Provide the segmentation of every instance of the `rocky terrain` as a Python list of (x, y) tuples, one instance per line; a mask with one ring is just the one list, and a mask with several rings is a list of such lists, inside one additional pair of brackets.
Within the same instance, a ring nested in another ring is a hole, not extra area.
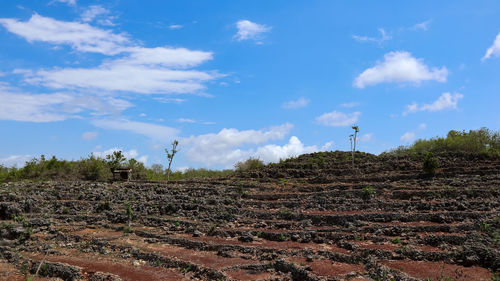
[(356, 169), (351, 169), (349, 154), (337, 152), (312, 154), (226, 179), (163, 183), (143, 182), (111, 183), (85, 182), (17, 182), (0, 185), (0, 280), (309, 280), (500, 280), (500, 158), (464, 155), (444, 155), (439, 158), (440, 167), (434, 177), (422, 175), (422, 160), (411, 158), (357, 154)]

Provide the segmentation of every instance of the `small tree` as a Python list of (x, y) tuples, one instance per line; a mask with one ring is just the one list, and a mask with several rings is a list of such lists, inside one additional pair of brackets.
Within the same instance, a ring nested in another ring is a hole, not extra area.
[(350, 135), (351, 144), (352, 160), (352, 166), (354, 170), (354, 157), (356, 149), (357, 134), (359, 131), (359, 127), (357, 126), (352, 126), (352, 129), (355, 131), (353, 135)]
[(122, 168), (123, 165), (126, 160), (125, 156), (122, 153), (122, 151), (112, 151), (114, 152), (110, 155), (106, 155), (106, 159), (111, 170), (112, 171), (116, 169)]
[(125, 206), (127, 218), (128, 224), (127, 222), (128, 228), (130, 230), (131, 223), (133, 215), (133, 212), (132, 207), (130, 202), (125, 202)]
[(427, 152), (423, 163), (423, 170), (427, 175), (432, 176), (434, 175), (439, 165), (438, 164), (437, 158), (430, 152)]
[(171, 145), (172, 145), (172, 148), (169, 152), (169, 150), (167, 147), (165, 150), (168, 160), (167, 179), (167, 183), (168, 183), (171, 172), (171, 165), (174, 157), (178, 150), (177, 151), (178, 141), (176, 140), (174, 140)]

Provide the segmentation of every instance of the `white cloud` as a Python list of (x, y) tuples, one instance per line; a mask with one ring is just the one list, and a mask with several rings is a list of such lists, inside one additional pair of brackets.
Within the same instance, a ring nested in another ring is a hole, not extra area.
[(407, 132), (403, 134), (400, 138), (401, 141), (405, 143), (409, 143), (413, 141), (414, 140), (416, 135), (415, 132)]
[[(77, 89), (110, 92), (116, 91), (146, 94), (196, 93), (206, 88), (203, 83), (224, 76), (214, 72), (187, 70), (186, 68), (194, 67), (214, 58), (212, 52), (208, 52), (178, 48), (164, 47), (148, 48), (142, 47), (137, 43), (130, 40), (126, 35), (116, 34), (111, 31), (93, 27), (87, 23), (62, 21), (34, 14), (29, 20), (24, 22), (14, 19), (4, 18), (0, 19), (0, 24), (11, 32), (23, 37), (30, 42), (41, 41), (59, 45), (64, 44), (71, 46), (75, 50), (83, 52), (95, 52), (111, 56), (121, 55), (121, 57), (105, 60), (99, 67), (85, 68), (55, 68), (21, 72), (25, 77), (25, 82), (57, 89)], [(83, 20), (92, 21), (97, 15), (109, 12), (99, 6), (93, 6), (82, 15)]]
[(330, 126), (349, 126), (354, 124), (358, 121), (359, 117), (361, 114), (361, 112), (346, 113), (335, 111), (331, 111), (333, 112), (326, 113), (316, 118), (316, 121), (323, 125)]
[(427, 127), (428, 126), (424, 123), (419, 124), (419, 125), (417, 130), (405, 132), (400, 138), (400, 140), (404, 143), (409, 143), (415, 140), (417, 133), (418, 133), (426, 129)]
[(98, 119), (92, 121), (92, 124), (97, 127), (104, 129), (120, 130), (127, 131), (137, 134), (143, 135), (152, 139), (152, 140), (167, 143), (177, 138), (179, 132), (177, 129), (165, 126), (160, 125), (141, 122), (132, 121), (125, 119)]
[(112, 62), (111, 64), (141, 65), (156, 66), (161, 66), (175, 68), (184, 68), (197, 66), (209, 60), (213, 59), (213, 52), (195, 51), (182, 48), (158, 47), (154, 48), (132, 47), (125, 50), (131, 54), (129, 56), (123, 59)]
[(329, 149), (334, 144), (331, 142), (326, 144), (320, 149), (316, 146), (306, 146), (295, 136), (290, 137), (288, 143), (281, 145), (272, 144), (260, 145), (273, 140), (283, 139), (289, 132), (294, 125), (289, 124), (282, 125), (264, 130), (248, 130), (240, 131), (236, 129), (224, 129), (217, 133), (189, 137), (181, 140), (180, 148), (186, 147), (185, 151), (187, 159), (194, 162), (202, 163), (208, 166), (222, 166), (228, 168), (233, 167), (235, 163), (246, 160), (251, 157), (258, 158), (266, 163), (279, 161), (279, 160), (306, 153)]
[(92, 140), (97, 138), (98, 134), (98, 132), (84, 132), (82, 135), (82, 139), (87, 140)]
[(267, 130), (248, 130), (240, 131), (236, 129), (228, 129), (224, 128), (220, 132), (207, 134), (181, 139), (181, 147), (187, 147), (186, 154), (188, 159), (195, 162), (208, 163), (211, 165), (230, 165), (249, 157), (248, 152), (241, 149), (242, 146), (249, 145), (257, 145), (265, 143), (271, 140), (275, 140), (284, 138), (294, 126), (287, 123), (280, 126), (272, 127)]
[(0, 165), (2, 165), (6, 167), (23, 167), (27, 161), (31, 160), (33, 156), (29, 155), (13, 155), (5, 158), (0, 158)]
[(407, 110), (403, 112), (403, 116), (404, 116), (410, 113), (414, 113), (420, 111), (425, 111), (434, 112), (443, 110), (448, 109), (457, 109), (458, 101), (464, 97), (463, 94), (457, 93), (451, 94), (447, 92), (441, 95), (437, 100), (430, 104), (419, 105), (415, 102), (407, 106)]
[(334, 142), (332, 141), (326, 143), (322, 146), (321, 151), (326, 151), (330, 149), (334, 146)]
[(89, 112), (94, 115), (98, 115), (117, 114), (133, 105), (127, 101), (110, 97), (102, 97), (84, 96), (77, 94), (62, 93), (44, 94), (33, 94), (20, 92), (18, 89), (12, 88), (4, 84), (0, 84), (0, 120), (9, 120), (29, 122), (48, 122), (61, 121), (70, 118), (80, 118), (76, 113)]
[(415, 24), (411, 29), (416, 30), (420, 30), (427, 31), (429, 27), (430, 23), (431, 25), (432, 20), (426, 20), (426, 21), (419, 23)]
[(380, 28), (377, 30), (381, 33), (381, 37), (380, 38), (364, 36), (353, 35), (352, 37), (356, 40), (360, 42), (374, 42), (380, 44), (381, 44), (385, 41), (392, 39), (392, 36), (388, 35), (386, 31), (384, 29)]
[(360, 105), (360, 103), (358, 102), (350, 102), (346, 103), (340, 104), (341, 107), (350, 108), (356, 107)]
[(130, 92), (145, 94), (191, 93), (205, 89), (203, 82), (215, 79), (218, 75), (192, 70), (187, 71), (179, 70), (171, 70), (166, 68), (141, 65), (115, 64), (104, 64), (96, 68), (72, 68), (48, 70), (41, 70), (37, 71), (32, 74), (26, 74), (25, 81), (32, 84), (40, 84), (44, 86), (59, 89), (83, 89)]
[(409, 52), (391, 52), (384, 55), (384, 62), (379, 62), (373, 67), (367, 69), (356, 78), (353, 85), (358, 88), (363, 88), (367, 86), (390, 82), (401, 83), (407, 82), (417, 84), (423, 81), (432, 80), (440, 82), (445, 82), (449, 71), (444, 66), (439, 69), (434, 67), (430, 69), (428, 66), (423, 63), (423, 60), (414, 58)]
[(179, 104), (183, 103), (187, 101), (187, 99), (177, 98), (169, 98), (159, 97), (157, 98), (152, 98), (155, 100), (162, 103), (170, 103)]
[(169, 26), (169, 29), (174, 30), (182, 29), (183, 27), (182, 25), (174, 24), (173, 24)]
[(265, 25), (255, 23), (248, 20), (241, 20), (236, 23), (236, 24), (238, 31), (234, 36), (235, 39), (239, 41), (248, 40), (261, 40), (262, 38), (263, 33), (269, 32), (272, 28)]
[(358, 138), (357, 136), (357, 140), (361, 142), (368, 142), (372, 140), (373, 138), (373, 133), (368, 133), (366, 134), (360, 135)]
[(120, 148), (115, 147), (101, 152), (96, 151), (91, 153), (96, 157), (105, 159), (107, 155), (111, 155), (116, 151), (121, 151), (124, 157), (128, 160), (129, 160), (133, 158), (138, 161), (144, 163), (142, 164), (146, 164), (148, 157), (148, 155), (139, 156), (138, 150), (134, 149), (133, 149), (126, 151)]
[(93, 27), (86, 23), (58, 21), (52, 18), (40, 16), (34, 13), (28, 21), (24, 22), (9, 18), (0, 18), (0, 25), (3, 25), (7, 30), (24, 38), (30, 42), (39, 41), (55, 44), (64, 44), (69, 45), (76, 50), (84, 52), (92, 52), (101, 53), (107, 55), (115, 55), (123, 52), (124, 46), (130, 44), (129, 38), (122, 34), (115, 34), (110, 31)]
[(90, 22), (94, 20), (97, 17), (101, 15), (108, 14), (109, 12), (109, 10), (99, 5), (92, 5), (81, 14), (81, 18), (83, 22)]
[(500, 32), (496, 37), (494, 41), (492, 46), (491, 46), (487, 49), (486, 53), (482, 59), (483, 60), (489, 59), (490, 57), (495, 56), (497, 57), (500, 56)]
[(285, 159), (291, 157), (297, 156), (301, 154), (315, 152), (319, 150), (316, 146), (306, 146), (295, 136), (291, 136), (288, 143), (282, 146), (271, 144), (267, 145), (257, 148), (255, 152), (249, 151), (250, 156), (240, 160), (240, 161), (248, 159), (250, 157), (258, 158), (263, 161), (267, 163), (272, 162), (277, 162), (281, 159)]
[(55, 3), (59, 2), (60, 3), (64, 3), (71, 6), (76, 6), (76, 0), (51, 0), (53, 1), (49, 2), (49, 5)]
[(187, 118), (180, 118), (176, 120), (178, 121), (176, 122), (183, 123), (196, 123), (196, 120)]
[(301, 97), (296, 100), (289, 101), (284, 103), (282, 106), (283, 108), (288, 109), (296, 109), (300, 108), (305, 107), (309, 104), (310, 100), (306, 98), (302, 97)]

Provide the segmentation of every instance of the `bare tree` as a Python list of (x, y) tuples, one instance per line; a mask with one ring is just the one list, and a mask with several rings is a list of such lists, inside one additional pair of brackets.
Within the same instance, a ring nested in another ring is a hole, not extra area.
[(351, 144), (352, 160), (352, 166), (354, 170), (354, 159), (356, 148), (357, 134), (359, 131), (359, 127), (357, 126), (352, 126), (353, 131), (354, 129), (354, 134), (352, 135), (350, 135)]
[(172, 145), (172, 148), (169, 152), (169, 150), (167, 147), (165, 150), (168, 160), (167, 179), (167, 183), (168, 183), (171, 172), (171, 165), (174, 157), (178, 150), (177, 151), (178, 141), (176, 140), (174, 140), (171, 145)]

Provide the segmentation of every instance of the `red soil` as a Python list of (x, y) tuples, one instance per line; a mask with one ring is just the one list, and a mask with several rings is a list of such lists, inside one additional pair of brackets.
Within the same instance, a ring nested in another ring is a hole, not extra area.
[(360, 273), (365, 272), (364, 265), (350, 264), (338, 262), (322, 259), (309, 262), (304, 258), (297, 257), (293, 257), (288, 260), (296, 264), (302, 265), (306, 265), (310, 266), (315, 275), (329, 277), (345, 275), (349, 273), (354, 272)]
[(442, 262), (411, 261), (407, 260), (406, 259), (401, 261), (387, 261), (382, 263), (390, 267), (401, 271), (413, 277), (422, 279), (431, 278), (431, 280), (444, 280), (448, 277), (453, 280), (460, 281), (476, 280), (475, 281), (491, 280), (491, 273), (486, 269), (478, 266), (466, 267), (456, 265), (446, 264)]
[[(118, 276), (126, 281), (143, 280), (159, 281), (164, 280), (168, 281), (183, 280), (190, 280), (181, 273), (174, 269), (159, 268), (143, 265), (136, 266), (132, 265), (130, 261), (121, 260), (119, 261), (115, 261), (97, 254), (87, 254), (81, 253), (75, 250), (64, 250), (64, 256), (46, 256), (47, 261), (64, 263), (82, 268), (85, 273), (92, 274), (98, 271), (103, 272), (107, 272)], [(24, 255), (35, 260), (39, 260), (43, 259), (43, 255), (37, 254), (24, 253)]]

